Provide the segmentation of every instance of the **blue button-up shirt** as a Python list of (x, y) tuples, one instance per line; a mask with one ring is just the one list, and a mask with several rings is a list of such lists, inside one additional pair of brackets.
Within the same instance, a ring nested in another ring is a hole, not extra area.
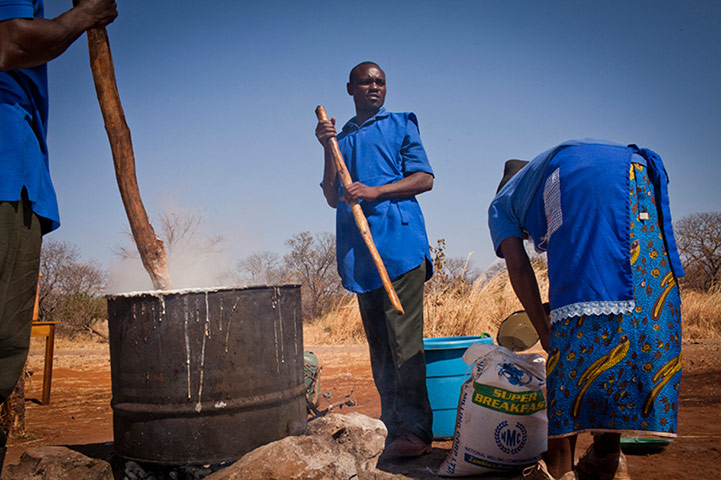
[[(34, 212), (45, 220), (42, 225), (44, 233), (59, 227), (59, 215), (55, 193), (50, 177), (47, 144), (46, 140), (48, 109), (47, 69), (45, 65), (31, 68), (0, 72), (0, 201), (19, 201), (24, 187), (26, 190)], [(43, 0), (0, 0), (0, 21), (16, 18), (31, 18), (43, 16)]]
[[(378, 113), (360, 126), (355, 123), (355, 117), (347, 122), (337, 137), (340, 149), (352, 179), (369, 186), (378, 186), (396, 182), (409, 175), (418, 172), (433, 173), (421, 141), (416, 116), (412, 113), (389, 113), (382, 107)], [(373, 239), (392, 280), (422, 264), (426, 259), (431, 260), (424, 219), (419, 205), (415, 197), (401, 199), (380, 199), (360, 202), (368, 221)], [(367, 292), (382, 287), (382, 282), (368, 249), (355, 223), (350, 206), (342, 200), (343, 188), (341, 184), (338, 197), (336, 230), (338, 270), (345, 288), (354, 292)], [(433, 274), (428, 267), (427, 279)]]

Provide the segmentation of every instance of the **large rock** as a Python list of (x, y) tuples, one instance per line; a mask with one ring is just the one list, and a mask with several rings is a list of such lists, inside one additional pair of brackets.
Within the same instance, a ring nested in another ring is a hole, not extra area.
[(317, 436), (291, 436), (260, 447), (247, 454), (229, 467), (208, 476), (205, 480), (346, 480), (356, 475), (357, 470), (354, 457), (340, 447), (330, 435), (319, 435)]
[(93, 459), (64, 447), (46, 446), (27, 449), (21, 456), (19, 464), (6, 465), (2, 475), (2, 480), (113, 480), (112, 470), (109, 463), (101, 460)]
[(354, 413), (347, 415), (331, 414), (309, 422), (307, 435), (289, 437), (260, 447), (247, 454), (234, 464), (207, 477), (206, 480), (346, 480), (353, 478), (378, 479), (396, 478), (375, 470), (378, 459), (383, 450), (387, 431), (383, 423), (379, 421), (358, 413)]
[(311, 421), (308, 425), (308, 435), (331, 435), (338, 444), (355, 458), (358, 471), (367, 471), (375, 469), (379, 458), (383, 451), (386, 437), (388, 432), (383, 422), (355, 412), (346, 415), (333, 413)]

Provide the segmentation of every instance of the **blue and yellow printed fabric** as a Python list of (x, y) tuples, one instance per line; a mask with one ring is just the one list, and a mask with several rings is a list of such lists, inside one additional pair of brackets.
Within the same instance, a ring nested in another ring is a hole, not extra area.
[(630, 174), (631, 262), (635, 308), (631, 314), (617, 315), (591, 315), (568, 318), (551, 325), (551, 347), (547, 367), (549, 438), (558, 438), (587, 431), (641, 434), (676, 437), (678, 402), (681, 374), (681, 330), (680, 295), (676, 277), (671, 269), (657, 210), (655, 190), (644, 166), (632, 163)]

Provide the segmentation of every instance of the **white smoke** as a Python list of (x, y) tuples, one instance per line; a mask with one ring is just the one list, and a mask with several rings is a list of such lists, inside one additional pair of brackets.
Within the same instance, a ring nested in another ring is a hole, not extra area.
[[(228, 257), (225, 247), (225, 240), (222, 236), (208, 233), (204, 213), (190, 210), (175, 209), (163, 211), (153, 223), (156, 233), (163, 239), (166, 248), (171, 279), (174, 289), (201, 288), (208, 288), (237, 285), (238, 279), (232, 270), (233, 266)], [(131, 235), (128, 234), (129, 241), (122, 247), (115, 249), (119, 259), (110, 265), (110, 278), (108, 282), (107, 293), (112, 294), (133, 291), (154, 290), (149, 275), (141, 263), (137, 249)]]

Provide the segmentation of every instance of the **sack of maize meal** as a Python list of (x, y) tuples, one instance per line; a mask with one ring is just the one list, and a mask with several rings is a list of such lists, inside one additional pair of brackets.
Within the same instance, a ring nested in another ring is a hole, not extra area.
[(546, 403), (543, 388), (545, 384), (545, 359), (537, 354), (517, 354), (504, 347), (479, 343), (475, 343), (468, 348), (462, 357), (471, 367), (471, 377), (462, 385), (458, 408), (453, 446), (437, 473), (443, 476), (461, 476), (518, 471), (536, 462), (547, 448), (547, 428)]

